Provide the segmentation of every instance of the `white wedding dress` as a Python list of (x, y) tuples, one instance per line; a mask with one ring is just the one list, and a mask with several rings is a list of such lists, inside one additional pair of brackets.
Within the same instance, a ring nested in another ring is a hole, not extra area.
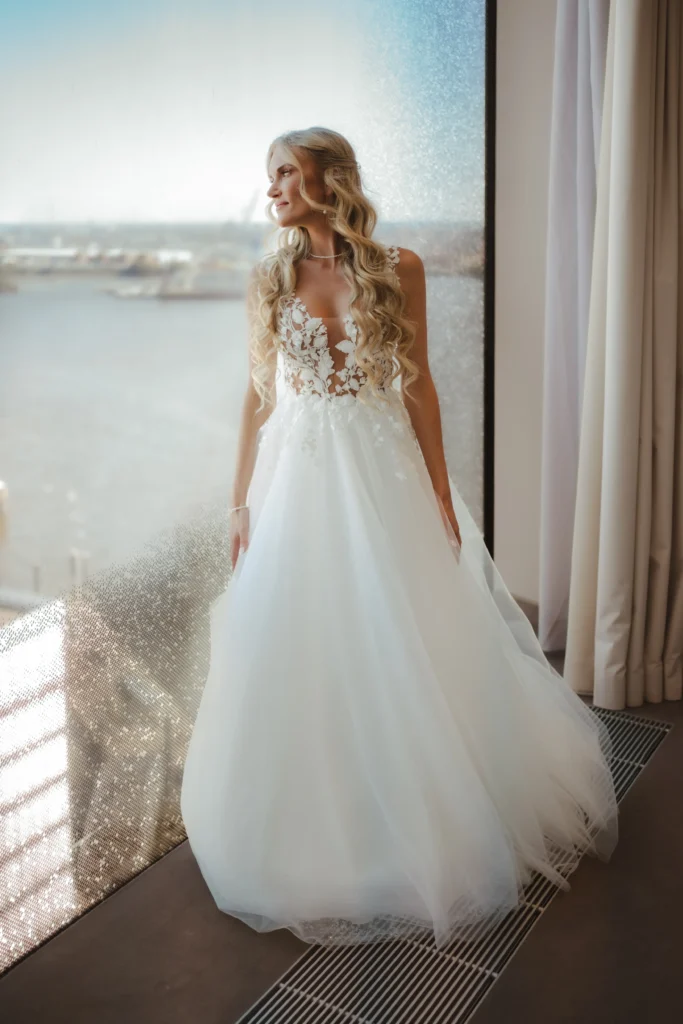
[[(396, 387), (386, 387), (387, 402), (358, 400), (365, 376), (354, 361), (355, 323), (344, 317), (345, 338), (335, 346), (347, 356), (336, 383), (326, 324), (290, 296), (279, 325), (284, 386), (274, 411), (259, 432), (257, 457), (249, 491), (250, 541), (222, 595), (211, 605), (211, 666), (187, 754), (181, 792), (181, 810), (191, 848), (218, 908), (262, 932), (285, 926), (307, 942), (348, 943), (390, 938), (427, 930), (440, 948), (465, 927), (519, 903), (520, 890), (536, 870), (562, 887), (586, 850), (607, 861), (617, 840), (617, 805), (609, 761), (611, 749), (607, 730), (548, 662), (529, 623), (507, 589), (454, 482), (449, 481), (463, 546), (444, 521), (409, 416)], [(394, 267), (399, 250), (389, 246), (386, 255)]]

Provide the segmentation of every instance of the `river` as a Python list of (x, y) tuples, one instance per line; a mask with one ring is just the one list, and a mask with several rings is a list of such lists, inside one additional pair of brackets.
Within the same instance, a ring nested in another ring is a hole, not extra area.
[[(36, 589), (43, 600), (65, 591), (73, 582), (70, 551), (87, 552), (88, 575), (134, 556), (161, 531), (196, 515), (199, 509), (230, 498), (241, 402), (247, 379), (244, 301), (133, 301), (110, 296), (102, 290), (120, 279), (45, 276), (20, 277), (18, 294), (0, 294), (0, 478), (7, 488), (4, 543), (0, 543), (0, 587), (21, 591)], [(434, 277), (428, 279), (428, 319), (431, 368), (440, 394), (447, 464), (475, 518), (480, 519), (483, 413), (482, 282), (474, 277)]]

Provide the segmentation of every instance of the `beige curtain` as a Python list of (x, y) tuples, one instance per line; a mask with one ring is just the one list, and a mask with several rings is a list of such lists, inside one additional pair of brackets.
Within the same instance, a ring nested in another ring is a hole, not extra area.
[(683, 347), (679, 300), (682, 275), (680, 213), (682, 191), (681, 144), (681, 0), (612, 0), (610, 9), (587, 344), (572, 555), (565, 676), (576, 692), (592, 693), (595, 705), (614, 709), (681, 698), (683, 629), (683, 463), (682, 436)]
[(543, 391), (538, 638), (545, 651), (566, 650), (573, 524), (576, 492), (581, 411), (585, 368), (598, 169), (610, 0), (558, 0), (555, 33), (546, 256)]

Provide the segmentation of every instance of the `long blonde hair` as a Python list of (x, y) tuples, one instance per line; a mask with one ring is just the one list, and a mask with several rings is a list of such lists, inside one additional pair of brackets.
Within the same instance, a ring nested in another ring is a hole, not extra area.
[[(328, 223), (341, 237), (341, 272), (351, 287), (350, 312), (358, 329), (358, 342), (355, 353), (357, 364), (367, 377), (367, 386), (374, 395), (384, 399), (381, 388), (387, 384), (384, 368), (389, 360), (393, 368), (391, 382), (401, 373), (403, 392), (420, 374), (420, 367), (407, 355), (416, 335), (416, 324), (404, 316), (405, 299), (386, 257), (384, 247), (371, 239), (377, 220), (376, 211), (364, 193), (353, 147), (343, 135), (327, 128), (317, 127), (286, 132), (273, 140), (268, 151), (267, 166), (276, 145), (281, 145), (300, 172), (300, 194), (314, 210), (328, 209)], [(304, 226), (283, 227), (276, 232), (276, 245), (254, 269), (249, 291), (251, 376), (263, 408), (273, 384), (277, 361), (279, 316), (282, 305), (294, 292), (296, 281), (296, 264), (310, 254), (310, 234)], [(324, 183), (332, 189), (334, 196), (326, 203), (319, 203), (305, 192), (304, 173), (294, 147), (307, 150), (321, 170)], [(271, 223), (278, 224), (271, 199), (265, 209)], [(361, 389), (357, 398), (364, 400)]]

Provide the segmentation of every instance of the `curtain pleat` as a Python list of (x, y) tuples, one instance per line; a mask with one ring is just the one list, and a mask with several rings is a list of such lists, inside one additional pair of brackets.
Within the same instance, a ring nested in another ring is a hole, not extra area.
[(681, 267), (680, 212), (682, 190), (679, 144), (681, 129), (681, 16), (679, 0), (636, 0), (611, 5), (609, 24), (578, 467), (564, 676), (577, 692), (592, 693), (594, 704), (615, 709), (681, 697), (681, 647), (683, 635), (683, 452), (681, 446), (683, 370), (679, 305)]
[(544, 344), (544, 388), (542, 446), (539, 608), (539, 639), (544, 650), (564, 649), (566, 642), (573, 523), (590, 288), (598, 158), (601, 130), (609, 0), (558, 0), (556, 26), (551, 130)]

